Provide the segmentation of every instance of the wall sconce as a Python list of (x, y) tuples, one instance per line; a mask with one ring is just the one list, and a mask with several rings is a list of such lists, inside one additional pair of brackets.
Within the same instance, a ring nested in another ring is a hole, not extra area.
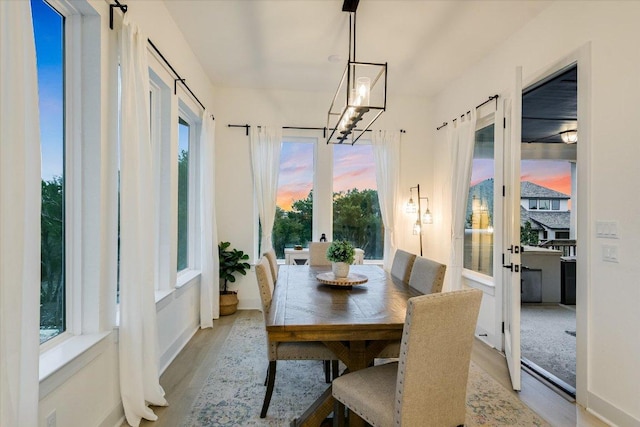
[(569, 144), (573, 144), (577, 143), (578, 138), (577, 129), (572, 129), (574, 130), (568, 130), (561, 132), (560, 133), (561, 138), (564, 143)]
[[(429, 201), (428, 197), (422, 197), (420, 194), (420, 187), (418, 183), (415, 187), (410, 187), (410, 198), (406, 205), (406, 213), (417, 213), (417, 217), (413, 227), (413, 235), (419, 235), (420, 241), (420, 255), (423, 256), (422, 241), (422, 228), (421, 224), (433, 224), (433, 218), (429, 208)], [(426, 210), (422, 213), (421, 202), (424, 198), (427, 201)], [(413, 199), (412, 189), (417, 189), (417, 206)]]

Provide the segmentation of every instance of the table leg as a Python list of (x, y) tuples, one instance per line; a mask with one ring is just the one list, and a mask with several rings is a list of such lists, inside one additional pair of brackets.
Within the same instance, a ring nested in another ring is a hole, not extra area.
[(290, 425), (292, 427), (318, 427), (329, 415), (333, 410), (335, 401), (332, 395), (332, 390), (330, 385), (321, 396), (298, 418), (293, 420)]

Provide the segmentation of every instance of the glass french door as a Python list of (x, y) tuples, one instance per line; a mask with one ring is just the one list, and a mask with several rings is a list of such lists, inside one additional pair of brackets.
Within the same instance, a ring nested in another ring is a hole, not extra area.
[(517, 66), (511, 94), (504, 99), (504, 151), (503, 162), (504, 184), (504, 229), (502, 246), (503, 250), (503, 265), (502, 272), (503, 294), (504, 349), (513, 389), (521, 390), (521, 360), (520, 331), (521, 275), (520, 271), (521, 261), (520, 230), (520, 175), (521, 139), (522, 83), (522, 68)]

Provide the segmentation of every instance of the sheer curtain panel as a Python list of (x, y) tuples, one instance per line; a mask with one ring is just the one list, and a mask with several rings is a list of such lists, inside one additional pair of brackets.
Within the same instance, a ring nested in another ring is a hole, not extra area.
[(156, 240), (153, 206), (155, 206), (151, 141), (149, 127), (149, 74), (147, 60), (147, 38), (142, 35), (136, 25), (129, 22), (128, 15), (125, 15), (120, 36), (120, 61), (121, 71), (120, 200), (121, 206), (120, 229), (121, 248), (120, 269), (120, 317), (119, 340), (120, 380), (121, 394), (127, 422), (132, 426), (138, 426), (142, 418), (155, 421), (157, 417), (147, 405), (167, 406), (163, 390), (159, 383), (157, 345), (157, 329), (155, 300)]
[(200, 186), (201, 228), (201, 254), (202, 258), (201, 265), (201, 291), (200, 308), (201, 328), (213, 327), (213, 319), (219, 317), (219, 262), (217, 248), (218, 238), (215, 211), (215, 123), (206, 109), (202, 117), (202, 127), (200, 139), (201, 157), (201, 182)]
[(378, 191), (378, 196), (382, 218), (385, 230), (384, 241), (384, 270), (390, 270), (393, 257), (396, 249), (395, 234), (399, 192), (400, 172), (400, 132), (379, 130), (372, 132), (372, 143), (376, 169), (376, 179)]
[(451, 181), (452, 199), (451, 204), (452, 208), (451, 221), (451, 253), (449, 267), (449, 290), (461, 290), (462, 269), (464, 252), (464, 239), (466, 208), (473, 155), (476, 121), (476, 109), (474, 108), (464, 117), (464, 121), (456, 120), (454, 125), (448, 126), (447, 131), (448, 144), (451, 151)]
[(39, 365), (40, 227), (41, 192), (41, 168), (36, 58), (30, 1), (0, 1), (0, 231), (0, 426), (36, 427), (38, 422), (39, 384), (38, 369)]
[(260, 221), (262, 226), (261, 245), (261, 252), (263, 253), (273, 248), (272, 241), (272, 232), (275, 216), (278, 179), (282, 137), (282, 126), (252, 126), (250, 136), (251, 161), (253, 174), (254, 189), (257, 201)]

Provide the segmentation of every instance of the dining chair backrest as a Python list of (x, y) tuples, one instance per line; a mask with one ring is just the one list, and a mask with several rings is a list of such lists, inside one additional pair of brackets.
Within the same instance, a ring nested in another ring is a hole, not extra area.
[(466, 289), (458, 291), (418, 296), (409, 300), (401, 345), (400, 357), (397, 374), (395, 407), (394, 414), (396, 425), (424, 425), (425, 415), (429, 421), (429, 425), (440, 426), (464, 425), (466, 413), (466, 391), (471, 352), (482, 293), (479, 289)]
[(403, 283), (408, 284), (409, 282), (412, 267), (416, 257), (416, 255), (400, 249), (397, 249), (394, 257), (391, 269), (391, 275), (395, 278), (402, 281)]
[(438, 293), (442, 291), (446, 269), (446, 265), (437, 262), (420, 256), (417, 256), (412, 266), (409, 281), (410, 286), (424, 294)]
[(255, 271), (261, 299), (263, 315), (266, 315), (266, 312), (270, 309), (274, 287), (273, 281), (271, 276), (269, 264), (266, 258), (262, 257), (259, 262), (255, 266)]
[(326, 254), (327, 250), (331, 244), (331, 242), (309, 242), (309, 265), (314, 266), (330, 266), (331, 262), (327, 258)]
[(276, 283), (278, 275), (278, 268), (276, 254), (274, 249), (273, 248), (264, 253), (263, 256), (268, 260), (272, 277), (274, 284)]

